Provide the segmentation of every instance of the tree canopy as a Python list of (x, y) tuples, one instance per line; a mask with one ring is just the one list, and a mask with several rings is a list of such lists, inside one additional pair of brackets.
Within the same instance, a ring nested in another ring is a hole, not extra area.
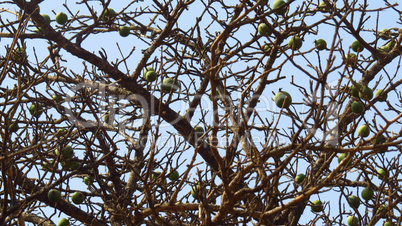
[(0, 61), (1, 142), (0, 225), (301, 225), (400, 225), (402, 220), (401, 157), (401, 83), (400, 72), (402, 47), (401, 14), (398, 4), (387, 1), (287, 0), (242, 0), (238, 1), (210, 0), (146, 1), (88, 0), (59, 2), (40, 0), (13, 0), (0, 3), (1, 40)]

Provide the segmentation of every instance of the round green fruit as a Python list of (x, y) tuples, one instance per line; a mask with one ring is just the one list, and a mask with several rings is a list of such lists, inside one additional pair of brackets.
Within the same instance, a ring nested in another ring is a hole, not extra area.
[(351, 95), (358, 98), (359, 96), (359, 90), (362, 90), (362, 86), (363, 88), (362, 84), (358, 83), (356, 83), (356, 86), (354, 85), (351, 86), (349, 92)]
[(52, 97), (53, 100), (57, 103), (59, 103), (63, 101), (63, 99), (60, 95), (54, 94)]
[(316, 200), (312, 201), (311, 207), (311, 211), (314, 212), (319, 212), (323, 211), (323, 205), (321, 201), (319, 200)]
[(378, 101), (383, 102), (385, 102), (387, 99), (387, 93), (383, 93), (383, 89), (378, 89), (377, 91), (376, 89), (375, 96), (377, 99), (378, 97)]
[(390, 41), (385, 45), (387, 46), (389, 50), (392, 50), (394, 47), (396, 43), (396, 42), (392, 40)]
[(377, 177), (382, 180), (388, 176), (387, 170), (382, 168), (381, 168), (377, 170)]
[(120, 36), (125, 37), (127, 37), (130, 33), (130, 28), (126, 26), (120, 26), (118, 31)]
[(367, 187), (363, 189), (361, 195), (363, 199), (367, 201), (372, 199), (374, 196), (374, 191), (368, 187)]
[(34, 103), (30, 105), (29, 110), (29, 111), (31, 114), (32, 115), (36, 117), (40, 117), (40, 115), (41, 115), (43, 111), (43, 106), (42, 108), (41, 104), (37, 103)]
[(267, 25), (264, 23), (260, 23), (258, 27), (258, 31), (260, 35), (264, 36), (268, 36), (271, 35), (271, 32)]
[(327, 5), (324, 1), (321, 1), (318, 6), (318, 9), (323, 12), (327, 11), (331, 8), (328, 6)]
[(41, 15), (48, 24), (49, 22), (50, 24), (51, 20), (49, 16), (50, 15), (45, 14), (41, 14)]
[(94, 179), (92, 176), (86, 176), (83, 178), (83, 182), (87, 185), (89, 186), (90, 185), (93, 183)]
[(195, 134), (197, 137), (201, 137), (204, 133), (205, 132), (203, 128), (204, 127), (198, 126), (197, 126), (193, 129), (195, 130)]
[[(62, 155), (63, 159), (67, 160), (72, 158), (74, 156), (74, 152), (73, 148), (69, 145), (67, 145), (63, 150), (63, 151)], [(56, 153), (58, 156), (59, 152), (58, 149), (56, 149)]]
[(274, 98), (274, 101), (277, 107), (282, 108), (287, 108), (292, 104), (292, 100), (291, 96), (288, 92), (282, 91), (281, 91), (277, 93)]
[(351, 206), (357, 209), (360, 205), (360, 200), (357, 196), (353, 195), (350, 195), (348, 198), (349, 201)]
[(16, 48), (12, 51), (12, 55), (11, 58), (18, 63), (25, 63), (27, 59), (27, 55), (25, 50), (26, 49), (22, 47), (18, 47)]
[(174, 83), (174, 79), (170, 78), (166, 78), (163, 80), (162, 87), (163, 92), (168, 93), (170, 93), (172, 91), (176, 91), (180, 88), (180, 84), (178, 80), (177, 80), (175, 84)]
[(357, 62), (357, 58), (356, 54), (352, 53), (347, 53), (349, 54), (345, 54), (345, 65), (349, 67), (351, 67), (355, 66)]
[[(278, 8), (286, 3), (284, 0), (275, 0), (272, 5), (272, 7), (274, 10)], [(275, 12), (275, 14), (280, 15), (284, 15), (287, 9), (287, 7), (284, 7), (280, 9)]]
[(13, 133), (17, 132), (19, 130), (19, 126), (18, 123), (13, 123), (9, 125), (9, 131)]
[(156, 80), (158, 76), (156, 72), (154, 71), (149, 71), (147, 72), (145, 77), (148, 82), (152, 82)]
[(392, 226), (392, 222), (388, 222), (390, 221), (386, 222), (385, 222), (383, 226)]
[(152, 173), (151, 178), (153, 180), (154, 180), (160, 176), (161, 174), (161, 172), (160, 171), (156, 171)]
[(111, 8), (109, 8), (105, 10), (101, 18), (104, 22), (106, 22), (113, 21), (116, 16), (116, 12)]
[(81, 204), (85, 199), (84, 193), (83, 195), (82, 192), (74, 192), (71, 197), (72, 202), (76, 204)]
[(362, 90), (362, 92), (359, 92), (359, 97), (365, 100), (371, 100), (373, 97), (373, 92), (371, 88), (367, 87), (363, 87)]
[(364, 50), (364, 48), (362, 44), (357, 40), (356, 40), (352, 43), (351, 47), (354, 52), (360, 52)]
[(351, 111), (357, 114), (359, 114), (363, 113), (364, 109), (365, 109), (364, 104), (359, 101), (354, 101), (351, 105)]
[[(345, 153), (341, 153), (340, 155), (339, 153), (338, 160), (338, 164), (340, 164), (344, 158), (345, 158), (349, 155)], [(346, 162), (342, 165), (346, 166), (350, 166), (353, 162), (353, 158), (352, 157), (349, 161), (349, 162), (346, 163)]]
[(359, 220), (356, 216), (350, 215), (352, 216), (348, 216), (347, 219), (347, 224), (350, 226), (358, 226), (359, 224)]
[(300, 184), (304, 181), (306, 176), (303, 174), (298, 174), (295, 178), (295, 182), (299, 184)]
[(387, 40), (391, 38), (390, 30), (386, 29), (383, 29), (379, 31), (379, 37), (384, 40)]
[(59, 226), (69, 226), (70, 224), (70, 222), (65, 218), (63, 218), (59, 220), (58, 225)]
[(60, 201), (61, 199), (61, 194), (59, 190), (55, 189), (51, 189), (48, 193), (48, 200), (51, 202), (56, 203)]
[(388, 206), (387, 208), (387, 205), (382, 205), (378, 208), (377, 213), (380, 214), (384, 214), (387, 210)]
[(177, 180), (179, 177), (179, 173), (176, 169), (175, 171), (169, 173), (169, 174), (168, 178), (173, 181), (173, 180)]
[(58, 12), (60, 13), (56, 14), (55, 20), (58, 24), (63, 25), (67, 22), (68, 18), (68, 16), (64, 13), (62, 12)]
[(372, 142), (374, 145), (377, 144), (381, 144), (385, 143), (386, 139), (383, 134), (378, 135), (374, 140), (373, 138)]
[[(199, 185), (197, 185), (193, 187), (191, 191), (191, 195), (192, 195), (194, 199), (199, 199), (199, 195), (201, 191), (201, 186)], [(205, 194), (208, 191), (204, 188), (202, 192)]]
[(66, 167), (68, 171), (72, 171), (76, 170), (80, 167), (80, 163), (77, 161), (68, 161), (66, 165)]
[(315, 45), (316, 49), (320, 50), (324, 50), (327, 49), (327, 44), (325, 40), (323, 39), (317, 39), (319, 40), (315, 40)]
[(368, 126), (367, 125), (363, 125), (359, 127), (358, 130), (358, 135), (362, 137), (366, 137), (369, 136), (370, 132), (370, 130)]
[(289, 47), (293, 50), (297, 50), (300, 49), (303, 43), (302, 39), (300, 37), (296, 36), (295, 36), (291, 38), (288, 42)]

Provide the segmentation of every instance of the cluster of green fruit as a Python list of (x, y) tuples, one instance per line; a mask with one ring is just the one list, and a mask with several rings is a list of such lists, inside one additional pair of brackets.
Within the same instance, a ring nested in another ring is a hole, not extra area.
[[(172, 171), (168, 174), (168, 179), (172, 181), (173, 181), (177, 180), (180, 176), (178, 171), (176, 170)], [(151, 178), (153, 180), (154, 180), (161, 176), (162, 173), (160, 171), (156, 171), (152, 173)], [(166, 183), (166, 179), (165, 178), (163, 179), (164, 183)]]
[[(101, 20), (107, 23), (112, 23), (115, 19), (117, 15), (117, 14), (114, 9), (110, 8), (106, 8), (108, 9), (105, 9), (101, 17)], [(122, 25), (124, 26), (120, 26), (118, 30), (119, 35), (123, 37), (127, 37), (130, 33), (130, 27), (128, 26)]]
[[(349, 94), (354, 97), (363, 99), (364, 100), (368, 101), (372, 99), (374, 95), (372, 89), (359, 83), (356, 83), (356, 86), (352, 85), (349, 90)], [(351, 105), (351, 111), (357, 114), (362, 114), (365, 108), (363, 103), (360, 101), (354, 101)], [(378, 89), (375, 93), (375, 98), (376, 98), (381, 102), (385, 102), (387, 99), (387, 95), (388, 94), (384, 93), (383, 89)]]
[[(50, 189), (48, 193), (48, 200), (53, 203), (56, 203), (60, 201), (61, 199), (61, 193), (59, 190), (55, 189)], [(79, 204), (83, 203), (83, 202), (85, 199), (85, 195), (81, 192), (75, 192), (71, 195), (71, 199), (73, 203), (78, 205)]]
[[(172, 91), (174, 92), (180, 89), (181, 86), (179, 81), (172, 78), (166, 78), (162, 81), (162, 85), (161, 87), (162, 91), (166, 93), (170, 93)], [(154, 82), (158, 77), (158, 75), (153, 67), (148, 67), (144, 69), (143, 74), (144, 79), (149, 82)]]

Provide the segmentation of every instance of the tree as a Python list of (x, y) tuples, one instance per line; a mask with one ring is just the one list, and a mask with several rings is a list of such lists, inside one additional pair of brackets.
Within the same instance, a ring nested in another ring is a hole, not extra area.
[[(54, 225), (59, 219), (65, 218), (73, 225), (230, 225), (234, 224), (289, 225), (307, 224), (346, 225), (348, 216), (355, 225), (357, 218), (360, 225), (378, 225), (385, 221), (401, 224), (400, 142), (401, 99), (399, 74), (402, 34), (396, 25), (401, 23), (397, 6), (386, 1), (369, 5), (368, 1), (291, 0), (287, 1), (197, 1), (88, 1), (57, 3), (39, 0), (2, 2), (1, 35), (5, 52), (1, 57), (1, 163), (0, 224)], [(54, 18), (59, 12), (45, 11), (51, 7), (60, 7), (64, 14), (62, 18)], [(305, 179), (294, 179), (304, 173)]]

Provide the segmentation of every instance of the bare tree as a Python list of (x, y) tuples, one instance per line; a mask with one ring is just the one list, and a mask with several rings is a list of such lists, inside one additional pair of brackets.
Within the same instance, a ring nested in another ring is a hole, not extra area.
[[(192, 0), (166, 1), (83, 1), (48, 2), (41, 0), (15, 0), (1, 2), (1, 33), (3, 48), (1, 58), (1, 165), (0, 225), (53, 225), (60, 219), (59, 225), (244, 225), (378, 225), (386, 221), (396, 225), (401, 224), (401, 96), (399, 89), (402, 82), (399, 75), (402, 33), (397, 26), (401, 24), (399, 5), (384, 1), (289, 0), (196, 1)], [(57, 4), (64, 7), (63, 12), (45, 11)]]

